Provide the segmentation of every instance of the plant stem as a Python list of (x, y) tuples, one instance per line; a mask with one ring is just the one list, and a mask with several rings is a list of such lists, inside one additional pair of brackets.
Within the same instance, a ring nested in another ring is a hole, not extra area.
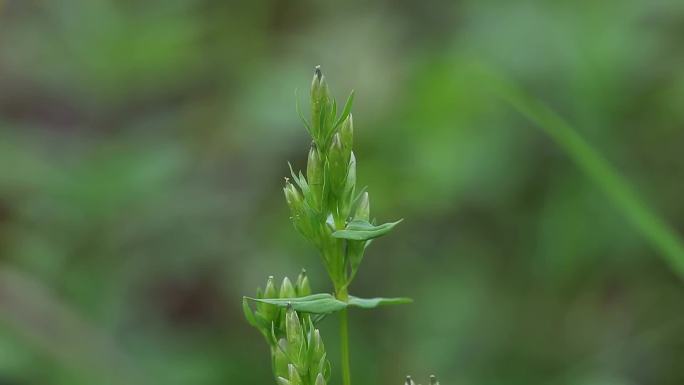
[[(350, 355), (349, 348), (348, 316), (348, 310), (345, 309), (340, 312), (340, 337), (341, 359), (341, 364), (343, 381), (343, 385), (351, 385)], [(348, 301), (348, 293), (346, 287), (336, 289), (336, 298), (342, 301)]]
[(349, 338), (348, 333), (348, 312), (346, 308), (340, 312), (340, 335), (341, 357), (341, 365), (342, 369), (343, 385), (351, 385), (350, 370)]

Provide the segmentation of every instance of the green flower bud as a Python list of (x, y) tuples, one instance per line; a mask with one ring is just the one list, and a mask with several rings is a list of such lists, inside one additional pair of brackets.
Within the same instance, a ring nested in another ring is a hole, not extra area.
[(359, 199), (355, 212), (353, 219), (357, 220), (361, 220), (368, 221), (369, 219), (369, 196), (368, 192), (364, 192)]
[(288, 277), (285, 277), (282, 282), (280, 289), (280, 298), (293, 298), (297, 297), (296, 291), (294, 287)]
[(406, 378), (405, 385), (415, 385), (414, 381), (412, 380), (411, 376), (407, 376)]
[(270, 299), (268, 298), (276, 298), (278, 297), (278, 293), (275, 287), (274, 281), (274, 277), (269, 275), (262, 298)]
[(320, 204), (323, 200), (322, 198), (324, 179), (324, 165), (316, 145), (312, 145), (309, 152), (307, 163), (307, 180), (313, 196), (313, 201), (317, 209), (321, 209)]
[(439, 385), (439, 383), (435, 375), (431, 375), (430, 378), (430, 385)]
[(304, 268), (299, 275), (296, 284), (296, 292), (299, 297), (303, 297), (311, 295), (311, 289), (308, 277)]
[(285, 324), (286, 328), (286, 335), (289, 348), (289, 353), (292, 359), (298, 356), (304, 343), (304, 336), (303, 329), (296, 311), (290, 306), (287, 311)]
[[(259, 302), (257, 305), (257, 309), (269, 323), (272, 322), (277, 321), (279, 312), (278, 306)], [(274, 283), (274, 277), (269, 275), (266, 285), (265, 289), (262, 295), (262, 298), (277, 298), (278, 296)]]
[(323, 131), (326, 127), (321, 127), (321, 121), (325, 121), (325, 117), (321, 119), (321, 115), (326, 113), (326, 110), (329, 109), (330, 97), (327, 83), (320, 69), (320, 66), (316, 65), (311, 87), (311, 112), (312, 116), (311, 120), (312, 134), (315, 140), (318, 140), (322, 138)]
[(289, 380), (291, 385), (301, 385), (302, 381), (296, 369), (295, 365), (291, 364), (288, 366), (289, 372)]
[(303, 199), (300, 193), (294, 185), (289, 182), (289, 180), (286, 180), (286, 184), (284, 188), (284, 192), (288, 206), (289, 206), (293, 217), (293, 219), (297, 219), (301, 214), (303, 209)]
[(277, 377), (276, 380), (278, 384), (279, 385), (291, 385), (290, 381), (282, 377)]
[(322, 374), (320, 372), (316, 378), (315, 385), (326, 385), (326, 382)]
[(311, 345), (308, 347), (311, 351), (312, 363), (318, 363), (324, 356), (326, 354), (324, 345), (318, 329), (315, 329), (312, 336)]
[(341, 191), (347, 175), (347, 168), (348, 164), (342, 146), (340, 134), (336, 133), (333, 137), (328, 153), (329, 171), (329, 181), (333, 192), (336, 196), (340, 196), (342, 191)]
[(351, 205), (352, 196), (355, 189), (356, 181), (356, 162), (355, 155), (351, 151), (349, 160), (344, 190), (345, 192), (345, 202), (347, 205)]
[(287, 344), (285, 340), (281, 339), (278, 345), (272, 348), (273, 361), (274, 365), (274, 375), (277, 377), (288, 377), (288, 369), (289, 361), (287, 357), (283, 351), (282, 347), (286, 348)]
[(352, 150), (353, 144), (353, 124), (352, 115), (350, 114), (344, 121), (341, 126), (339, 131), (340, 133), (342, 146), (348, 159)]

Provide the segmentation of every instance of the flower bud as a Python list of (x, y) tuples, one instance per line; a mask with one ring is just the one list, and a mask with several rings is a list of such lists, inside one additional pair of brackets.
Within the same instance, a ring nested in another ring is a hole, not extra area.
[(316, 145), (312, 145), (309, 152), (307, 163), (307, 180), (313, 195), (315, 206), (320, 209), (319, 203), (322, 202), (322, 195), (324, 180), (324, 165)]
[(334, 193), (339, 196), (347, 175), (347, 163), (341, 141), (340, 134), (336, 133), (333, 137), (328, 153), (329, 171), (329, 180), (331, 184), (331, 187)]
[(288, 367), (288, 373), (289, 381), (291, 385), (301, 385), (302, 381), (297, 371), (295, 366), (291, 363)]
[(295, 289), (288, 277), (285, 277), (282, 282), (280, 289), (280, 298), (293, 298), (297, 297)]
[(342, 124), (339, 131), (340, 133), (342, 145), (343, 148), (348, 159), (352, 150), (353, 144), (353, 123), (352, 116), (353, 115), (349, 114)]
[(439, 383), (435, 375), (430, 375), (430, 385), (439, 385)]
[(321, 127), (321, 115), (324, 109), (328, 108), (328, 105), (330, 101), (330, 97), (327, 83), (320, 69), (320, 66), (316, 66), (311, 87), (311, 112), (312, 116), (311, 120), (312, 134), (315, 139), (322, 138), (321, 134), (323, 127)]
[(412, 380), (411, 376), (407, 376), (406, 378), (405, 385), (415, 385), (414, 381)]
[(293, 217), (296, 219), (300, 215), (302, 211), (303, 201), (302, 197), (300, 193), (295, 186), (288, 181), (287, 180), (284, 188), (284, 192), (288, 206), (289, 206)]
[(276, 380), (278, 384), (279, 385), (291, 385), (290, 381), (282, 377), (277, 377)]
[(368, 192), (364, 192), (359, 199), (354, 216), (354, 220), (360, 220), (369, 221), (369, 197)]
[(273, 276), (269, 276), (263, 293), (263, 298), (269, 299), (270, 298), (276, 298), (278, 297), (278, 293), (275, 287), (274, 281), (274, 277)]
[(326, 382), (322, 374), (320, 372), (316, 378), (315, 385), (326, 385)]
[(282, 348), (286, 348), (287, 344), (285, 340), (281, 339), (278, 345), (272, 348), (273, 350), (274, 375), (277, 377), (288, 377), (288, 367), (289, 361)]
[(290, 306), (287, 311), (286, 316), (286, 335), (289, 348), (289, 353), (292, 358), (298, 356), (304, 342), (304, 338), (303, 329), (300, 322), (299, 318), (295, 310)]
[(311, 344), (309, 348), (311, 351), (312, 362), (317, 363), (324, 357), (325, 353), (325, 348), (322, 339), (320, 335), (320, 331), (316, 328), (313, 333)]
[(304, 268), (299, 275), (296, 284), (296, 291), (298, 297), (303, 297), (311, 295), (311, 289), (308, 277)]
[[(262, 314), (267, 321), (272, 322), (276, 321), (278, 317), (279, 311), (278, 307), (275, 305), (264, 303), (258, 303), (257, 306), (258, 311)], [(277, 298), (278, 296), (274, 283), (274, 277), (269, 275), (266, 285), (265, 289), (262, 295), (262, 298)]]

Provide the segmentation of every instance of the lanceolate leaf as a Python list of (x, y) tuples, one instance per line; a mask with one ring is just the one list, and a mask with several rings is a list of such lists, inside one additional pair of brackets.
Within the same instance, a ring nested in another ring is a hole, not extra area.
[(388, 233), (398, 224), (403, 220), (382, 224), (377, 226), (362, 220), (354, 220), (349, 223), (344, 230), (338, 230), (331, 235), (336, 238), (361, 241), (362, 240), (368, 240), (380, 237)]
[(414, 301), (412, 299), (404, 297), (396, 298), (371, 298), (367, 299), (350, 296), (348, 302), (349, 306), (354, 306), (366, 309), (370, 309), (386, 305), (395, 305), (412, 303)]
[(343, 309), (347, 307), (346, 303), (336, 299), (332, 294), (322, 293), (320, 294), (315, 294), (305, 297), (274, 299), (259, 299), (246, 297), (247, 299), (258, 302), (267, 303), (283, 307), (292, 306), (294, 310), (309, 313), (319, 314), (324, 313), (332, 313)]
[(410, 303), (413, 301), (408, 298), (374, 298), (366, 299), (350, 296), (348, 302), (346, 302), (336, 299), (332, 294), (325, 293), (311, 295), (306, 297), (275, 299), (261, 299), (244, 297), (249, 300), (270, 304), (285, 308), (291, 305), (294, 310), (307, 313), (318, 314), (328, 314), (342, 310), (350, 306), (359, 308), (370, 309), (385, 305), (393, 305)]
[(354, 91), (352, 91), (349, 96), (346, 102), (342, 112), (340, 116), (336, 122), (335, 121), (334, 127), (336, 127), (340, 125), (349, 115), (351, 113), (351, 109), (353, 104), (354, 96)]
[(247, 298), (243, 298), (243, 304), (242, 302), (243, 310), (244, 314), (249, 324), (254, 327), (258, 327), (257, 321), (252, 311), (247, 302)]
[(296, 111), (304, 125), (311, 136), (312, 134), (311, 127), (309, 123), (304, 116), (301, 110), (299, 102), (299, 98), (297, 94), (297, 91), (295, 89), (295, 100), (296, 98), (295, 105)]

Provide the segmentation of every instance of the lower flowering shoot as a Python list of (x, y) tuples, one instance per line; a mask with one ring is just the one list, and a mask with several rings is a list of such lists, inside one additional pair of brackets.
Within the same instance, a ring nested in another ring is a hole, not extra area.
[[(315, 328), (311, 315), (307, 313), (298, 313), (291, 305), (286, 308), (263, 302), (257, 302), (254, 310), (244, 298), (243, 305), (245, 316), (250, 324), (262, 333), (270, 347), (272, 365), (274, 377), (279, 385), (326, 385), (330, 377), (330, 365), (319, 330)], [(294, 286), (286, 276), (283, 280), (278, 291), (275, 286), (273, 277), (269, 277), (264, 290), (257, 289), (257, 299), (266, 300), (284, 299), (288, 301), (303, 297), (309, 296), (311, 292), (308, 278), (305, 271), (301, 272)]]
[[(429, 384), (432, 385), (439, 385), (439, 381), (437, 380), (436, 376), (432, 375), (429, 378)], [(416, 385), (411, 376), (407, 376), (405, 381), (405, 385)]]

